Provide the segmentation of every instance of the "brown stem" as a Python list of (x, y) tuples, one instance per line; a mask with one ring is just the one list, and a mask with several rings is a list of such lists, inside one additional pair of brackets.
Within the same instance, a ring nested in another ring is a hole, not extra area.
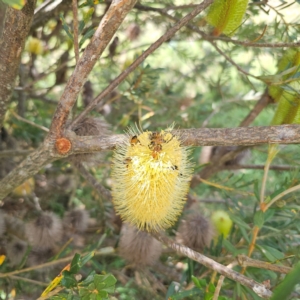
[(267, 262), (256, 260), (252, 259), (245, 255), (238, 255), (237, 260), (238, 264), (242, 267), (246, 268), (247, 267), (252, 267), (269, 270), (276, 272), (278, 272), (284, 274), (288, 274), (292, 269), (292, 268), (284, 266), (282, 266), (271, 264)]
[(73, 19), (73, 34), (74, 32), (73, 38), (74, 48), (76, 64), (78, 63), (79, 57), (79, 52), (78, 35), (78, 15), (77, 0), (72, 0)]
[(229, 268), (201, 254), (196, 252), (185, 246), (174, 242), (172, 240), (160, 233), (151, 233), (155, 238), (170, 248), (181, 254), (186, 256), (193, 260), (198, 262), (206, 267), (215, 271), (226, 277), (231, 279), (251, 289), (258, 295), (263, 298), (271, 298), (272, 292), (263, 285)]
[(21, 54), (24, 47), (26, 38), (28, 34), (33, 17), (36, 0), (28, 0), (22, 10), (17, 10), (7, 6), (5, 13), (2, 35), (0, 38), (0, 110), (0, 127), (1, 129), (6, 111), (11, 98), (19, 68), (21, 58)]

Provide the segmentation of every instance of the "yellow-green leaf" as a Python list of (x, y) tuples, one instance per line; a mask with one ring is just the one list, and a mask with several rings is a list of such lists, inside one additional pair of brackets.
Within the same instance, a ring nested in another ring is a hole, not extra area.
[(214, 34), (219, 36), (222, 32), (227, 35), (232, 35), (242, 23), (242, 20), (246, 11), (248, 0), (215, 0), (211, 6), (207, 16), (206, 17), (207, 22), (211, 25), (215, 27)]

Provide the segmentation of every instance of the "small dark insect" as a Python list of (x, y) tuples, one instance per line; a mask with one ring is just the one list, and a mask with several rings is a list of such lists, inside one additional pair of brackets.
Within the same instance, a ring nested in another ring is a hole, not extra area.
[(173, 171), (174, 170), (178, 170), (178, 166), (175, 165), (171, 167)]
[(124, 164), (126, 164), (127, 169), (132, 160), (130, 157), (128, 157), (124, 160)]
[(130, 144), (133, 146), (137, 144), (140, 144), (140, 141), (139, 141), (137, 136), (136, 135), (134, 136), (130, 139)]

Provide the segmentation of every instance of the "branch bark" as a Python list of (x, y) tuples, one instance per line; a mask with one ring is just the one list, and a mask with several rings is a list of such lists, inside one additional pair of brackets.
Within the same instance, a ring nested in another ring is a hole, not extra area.
[(193, 260), (198, 262), (206, 267), (215, 271), (226, 277), (238, 282), (254, 291), (258, 295), (263, 298), (267, 299), (272, 296), (272, 292), (263, 285), (225, 266), (220, 264), (217, 262), (199, 253), (194, 251), (187, 247), (177, 243), (173, 242), (172, 240), (160, 233), (152, 233), (152, 236), (166, 245), (170, 248), (183, 255)]
[[(243, 146), (265, 144), (293, 144), (300, 143), (300, 125), (279, 125), (281, 126), (257, 127), (225, 128), (217, 129), (208, 128), (192, 129), (176, 130), (175, 133), (182, 137), (183, 145), (192, 146), (203, 146), (207, 145), (214, 146), (219, 146), (223, 145), (228, 146), (238, 145)], [(0, 200), (10, 193), (16, 187), (28, 178), (36, 174), (45, 164), (66, 156), (60, 155), (54, 151), (52, 142), (46, 141), (42, 146), (33, 152), (17, 167), (0, 182)], [(83, 153), (89, 153), (114, 149), (118, 144), (123, 143), (127, 137), (126, 135), (96, 136), (76, 136), (72, 131), (67, 131), (67, 136), (71, 142), (73, 148), (67, 155)], [(192, 188), (196, 182), (191, 184)]]
[(24, 47), (26, 38), (28, 34), (33, 17), (36, 0), (28, 0), (22, 10), (16, 10), (10, 7), (6, 8), (2, 35), (0, 39), (0, 115), (0, 127), (2, 127), (3, 121), (12, 94), (19, 68), (22, 51)]

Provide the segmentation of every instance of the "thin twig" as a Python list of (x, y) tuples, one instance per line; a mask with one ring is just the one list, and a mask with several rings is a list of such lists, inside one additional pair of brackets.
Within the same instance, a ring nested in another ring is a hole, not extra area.
[(12, 115), (17, 119), (21, 121), (31, 125), (42, 130), (46, 132), (49, 132), (49, 129), (41, 125), (39, 125), (35, 123), (20, 116), (13, 111), (11, 111)]
[(292, 268), (284, 266), (280, 266), (262, 261), (252, 259), (245, 255), (238, 255), (237, 257), (237, 261), (240, 266), (243, 267), (252, 267), (269, 270), (276, 272), (278, 272), (284, 274), (288, 274), (292, 269)]
[(135, 69), (152, 53), (165, 42), (171, 38), (177, 31), (185, 25), (192, 19), (210, 5), (214, 0), (204, 0), (201, 4), (197, 5), (197, 7), (190, 13), (183, 18), (176, 24), (171, 28), (161, 37), (155, 42), (146, 50), (126, 69), (115, 79), (110, 83), (110, 85), (103, 90), (85, 109), (81, 114), (74, 119), (71, 125), (72, 126), (79, 122), (97, 105), (98, 105), (101, 100), (110, 93)]
[[(38, 265), (26, 268), (20, 270), (16, 270), (11, 272), (4, 273), (0, 273), (0, 278), (3, 278), (11, 276), (17, 274), (19, 274), (35, 270), (47, 267), (56, 265), (62, 263), (71, 262), (71, 259), (72, 261), (74, 255), (72, 255), (67, 257), (52, 261)], [(115, 251), (113, 247), (106, 247), (96, 251), (94, 255), (97, 256), (106, 255), (114, 253)], [(86, 252), (81, 254), (81, 255), (85, 255), (91, 252)]]
[[(263, 165), (251, 165), (239, 164), (235, 164), (237, 165), (233, 165), (225, 166), (224, 169), (229, 170), (238, 170), (243, 169), (264, 170), (265, 166)], [(280, 165), (271, 165), (269, 168), (269, 170), (280, 171), (290, 171), (296, 168), (298, 166)], [(0, 154), (1, 156), (1, 151)]]
[(85, 178), (87, 182), (91, 184), (96, 190), (105, 200), (110, 201), (112, 200), (112, 197), (110, 191), (100, 184), (89, 172), (83, 165), (84, 164), (78, 163), (74, 166), (79, 170), (79, 173)]
[(213, 260), (207, 257), (202, 254), (196, 252), (187, 247), (177, 243), (173, 242), (172, 240), (160, 233), (152, 233), (153, 237), (154, 237), (161, 242), (177, 252), (188, 257), (193, 260), (196, 261), (210, 269), (211, 269), (249, 288), (255, 292), (258, 295), (263, 298), (271, 298), (272, 292), (263, 285), (229, 268), (225, 266), (220, 264)]
[[(218, 300), (219, 295), (223, 282), (225, 278), (225, 276), (221, 275), (219, 278), (217, 285), (215, 289), (214, 295), (212, 300)], [(237, 262), (233, 262), (228, 265), (227, 264), (227, 268), (233, 269), (232, 268), (237, 265)]]
[(73, 38), (74, 48), (76, 63), (77, 65), (79, 58), (79, 52), (78, 35), (78, 15), (77, 0), (72, 0), (72, 4), (73, 18)]
[(9, 276), (9, 278), (17, 280), (20, 280), (26, 282), (31, 283), (35, 285), (46, 286), (48, 286), (48, 284), (43, 282), (38, 281), (23, 277), (12, 275), (13, 276)]
[(263, 210), (264, 212), (272, 206), (275, 202), (283, 197), (288, 194), (292, 192), (294, 192), (298, 190), (300, 190), (300, 184), (298, 185), (297, 185), (293, 187), (286, 190), (279, 194), (275, 197), (269, 202), (266, 205)]

